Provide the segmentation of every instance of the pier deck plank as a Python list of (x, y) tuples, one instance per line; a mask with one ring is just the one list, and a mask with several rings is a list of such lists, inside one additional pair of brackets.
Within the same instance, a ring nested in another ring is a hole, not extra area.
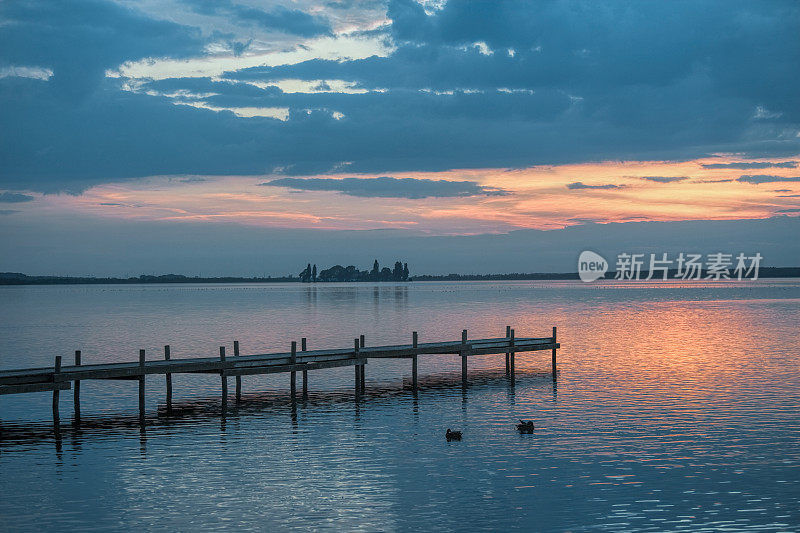
[(154, 374), (211, 373), (234, 376), (287, 372), (367, 364), (369, 358), (412, 358), (419, 355), (435, 355), (460, 354), (466, 356), (492, 354), (503, 354), (512, 349), (515, 353), (557, 349), (561, 347), (553, 337), (501, 338), (471, 339), (466, 342), (454, 341), (368, 347), (360, 348), (357, 357), (353, 348), (310, 350), (296, 353), (293, 364), (291, 352), (283, 352), (247, 355), (240, 355), (234, 358), (205, 357), (179, 358), (145, 361), (142, 366), (139, 361), (65, 366), (57, 374), (52, 367), (9, 370), (0, 371), (0, 394), (70, 389), (71, 381), (117, 379), (137, 379), (141, 376)]

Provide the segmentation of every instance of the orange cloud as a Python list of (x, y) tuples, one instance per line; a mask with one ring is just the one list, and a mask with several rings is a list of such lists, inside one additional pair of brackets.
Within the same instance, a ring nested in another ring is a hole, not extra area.
[[(416, 181), (441, 180), (477, 183), (477, 190), (504, 190), (509, 194), (413, 198), (360, 197), (330, 190), (299, 191), (286, 188), (258, 186), (274, 176), (219, 176), (191, 177), (159, 176), (94, 187), (80, 196), (58, 195), (43, 197), (29, 208), (61, 212), (85, 212), (103, 216), (143, 220), (222, 220), (259, 226), (332, 229), (408, 228), (431, 234), (459, 234), (503, 232), (519, 228), (550, 229), (587, 222), (619, 222), (631, 220), (670, 221), (674, 220), (766, 218), (778, 214), (792, 214), (799, 206), (800, 182), (786, 181), (756, 184), (736, 181), (740, 176), (753, 173), (753, 166), (767, 166), (770, 175), (782, 177), (797, 176), (796, 158), (742, 162), (734, 153), (688, 161), (615, 161), (518, 169), (499, 168), (459, 170), (431, 173), (412, 172), (387, 174), (394, 178), (412, 178)], [(326, 180), (342, 178), (369, 178), (373, 176), (344, 174), (323, 176)]]

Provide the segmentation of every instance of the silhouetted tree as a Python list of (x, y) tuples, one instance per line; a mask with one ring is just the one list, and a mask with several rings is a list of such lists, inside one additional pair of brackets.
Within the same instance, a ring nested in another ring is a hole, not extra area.
[(402, 262), (398, 261), (396, 262), (395, 263), (394, 268), (392, 272), (392, 280), (395, 281), (401, 281), (402, 279), (403, 271), (403, 267)]
[(312, 282), (320, 281), (325, 282), (334, 281), (338, 282), (355, 281), (408, 281), (408, 263), (396, 262), (393, 269), (386, 267), (381, 269), (377, 260), (375, 260), (371, 271), (361, 271), (352, 265), (345, 267), (340, 265), (336, 265), (327, 269), (318, 270), (316, 264), (309, 263), (303, 271), (299, 273), (299, 278), (301, 282)]
[(310, 262), (307, 266), (299, 275), (301, 282), (310, 282), (311, 280), (312, 274), (312, 270)]
[(368, 280), (373, 281), (379, 281), (380, 275), (379, 263), (378, 262), (375, 258), (371, 272), (368, 275)]

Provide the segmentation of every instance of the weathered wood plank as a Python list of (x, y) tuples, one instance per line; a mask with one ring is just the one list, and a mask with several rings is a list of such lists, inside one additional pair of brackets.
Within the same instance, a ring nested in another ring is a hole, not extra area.
[[(235, 395), (235, 399), (236, 403), (240, 403), (241, 401), (242, 383), (241, 376), (236, 376), (235, 381), (235, 388), (236, 386)], [(234, 344), (234, 357), (240, 357), (239, 341), (235, 339)]]
[[(168, 371), (165, 375), (166, 393), (166, 400), (167, 412), (172, 412), (172, 375)], [(164, 345), (164, 357), (166, 361), (169, 361), (171, 356), (171, 350), (170, 345)]]
[(418, 341), (418, 332), (413, 330), (412, 335), (412, 348), (413, 352), (412, 357), (412, 389), (417, 392), (418, 389), (418, 357), (417, 353)]
[[(510, 375), (510, 352), (506, 350), (505, 355), (505, 372), (507, 376)], [(506, 328), (506, 339), (510, 338), (511, 325), (507, 325)]]
[(341, 359), (311, 363), (305, 363), (273, 365), (258, 367), (250, 367), (225, 370), (226, 374), (230, 376), (241, 375), (251, 375), (277, 373), (295, 371), (310, 370), (367, 364), (367, 359), (353, 359), (351, 351), (351, 357), (346, 359)]
[[(246, 355), (238, 355), (232, 359), (206, 357), (202, 358), (170, 359), (169, 346), (165, 346), (165, 360), (63, 366), (57, 375), (52, 367), (0, 371), (0, 385), (41, 385), (58, 381), (75, 381), (95, 379), (141, 379), (148, 374), (165, 374), (167, 378), (168, 405), (171, 399), (171, 373), (217, 373), (235, 376), (298, 370), (353, 364), (353, 349), (332, 349), (295, 352)], [(357, 339), (360, 359), (379, 358), (411, 358), (413, 366), (418, 355), (429, 354), (457, 354), (464, 358), (474, 355), (509, 353), (509, 370), (513, 372), (514, 354), (518, 352), (549, 350), (556, 351), (560, 346), (553, 337), (533, 338), (514, 338), (512, 332), (509, 338), (476, 339), (468, 342), (460, 341), (429, 343), (372, 347), (361, 347), (361, 338)], [(360, 374), (359, 386), (364, 379)]]
[(468, 333), (467, 329), (462, 330), (461, 349), (460, 351), (462, 367), (462, 386), (467, 387), (467, 364), (468, 366), (467, 359), (468, 355), (472, 352), (467, 342)]
[[(222, 412), (226, 411), (227, 406), (228, 388), (228, 383), (227, 376), (224, 371), (220, 371), (221, 387), (221, 394)], [(224, 364), (226, 360), (226, 354), (224, 346), (219, 346), (219, 353), (220, 363)]]
[[(290, 391), (291, 399), (294, 401), (296, 394), (296, 370), (290, 370)], [(291, 341), (291, 348), (290, 363), (293, 368), (296, 367), (297, 361), (297, 345), (296, 341)]]
[[(74, 413), (74, 419), (76, 423), (80, 423), (80, 380), (75, 380), (74, 385), (73, 397)], [(76, 349), (75, 354), (75, 366), (81, 366), (81, 351)]]
[[(58, 425), (60, 416), (59, 413), (59, 388), (52, 388), (52, 406), (53, 420), (55, 425)], [(61, 356), (56, 356), (55, 360), (53, 378), (53, 383), (60, 383), (59, 375), (61, 371), (62, 361)]]
[[(221, 361), (215, 358), (174, 359), (161, 361), (146, 361), (144, 365), (133, 363), (122, 363), (97, 365), (67, 366), (62, 368), (59, 379), (72, 381), (79, 380), (106, 379), (137, 379), (143, 374), (155, 374), (219, 372), (228, 369), (291, 364), (291, 354), (275, 354), (269, 358), (262, 357), (257, 359), (250, 356), (242, 356), (235, 360)], [(415, 355), (430, 354), (460, 354), (462, 347), (461, 342), (420, 345), (416, 348), (411, 345), (386, 348), (363, 348), (360, 353), (367, 358), (411, 358)], [(0, 374), (0, 385), (52, 382), (54, 378), (53, 368), (45, 370), (35, 369), (29, 373), (22, 371)], [(312, 352), (302, 352), (297, 355), (297, 363), (323, 362), (353, 355), (351, 350), (335, 350), (327, 351), (319, 350)], [(477, 343), (473, 341), (468, 345), (471, 355), (480, 355), (505, 352), (508, 346), (504, 343)], [(517, 340), (514, 348), (515, 352), (559, 349), (561, 344), (552, 345), (552, 338), (548, 338), (548, 342), (529, 343)]]
[(30, 384), (6, 385), (0, 385), (0, 395), (50, 391), (59, 390), (68, 390), (72, 388), (71, 382), (66, 381), (64, 382), (34, 383)]
[(145, 419), (145, 376), (144, 372), (145, 362), (145, 349), (139, 349), (139, 367), (140, 371), (139, 382), (139, 415), (140, 423), (143, 423)]
[[(308, 396), (308, 371), (304, 368), (302, 372), (302, 391), (303, 397), (305, 400)], [(301, 351), (306, 353), (307, 349), (307, 341), (306, 337), (301, 337)]]
[[(97, 364), (77, 366), (62, 366), (61, 379), (73, 380), (96, 379), (137, 378), (143, 373), (148, 374), (188, 373), (210, 371), (218, 371), (235, 366), (265, 366), (270, 363), (285, 364), (285, 360), (291, 358), (291, 353), (279, 353), (268, 354), (242, 355), (234, 362), (229, 360), (224, 365), (219, 359), (210, 357), (200, 358), (166, 359), (159, 361), (146, 361), (144, 366), (134, 362)], [(416, 348), (411, 345), (402, 345), (362, 348), (362, 354), (367, 357), (411, 357), (416, 354), (460, 354), (462, 344), (458, 341), (451, 342), (427, 343), (419, 344)], [(49, 382), (53, 380), (53, 367), (0, 371), (0, 385)], [(301, 352), (297, 357), (298, 362), (323, 361), (352, 354), (351, 349), (331, 349)], [(472, 350), (482, 350), (482, 353), (490, 353), (489, 348), (497, 348), (497, 353), (501, 353), (507, 344), (507, 339), (476, 339), (470, 342)], [(522, 351), (541, 343), (540, 347), (532, 349), (552, 349), (545, 344), (552, 343), (552, 338), (517, 338), (517, 351)]]
[[(557, 349), (555, 345), (552, 349), (551, 362), (552, 376), (555, 381), (557, 372)], [(552, 339), (554, 344), (556, 344), (557, 334), (557, 327), (553, 325), (552, 332)]]

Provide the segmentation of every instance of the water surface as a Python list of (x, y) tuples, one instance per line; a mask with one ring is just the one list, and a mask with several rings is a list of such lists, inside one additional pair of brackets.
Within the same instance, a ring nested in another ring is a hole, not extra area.
[[(61, 392), (61, 431), (53, 433), (49, 393), (0, 396), (0, 522), (5, 530), (31, 530), (63, 528), (112, 530), (287, 529), (293, 527), (380, 530), (522, 529), (531, 530), (800, 530), (800, 280), (764, 280), (737, 283), (510, 282), (367, 284), (44, 286), (0, 288), (0, 369), (51, 365), (56, 354), (70, 362), (74, 349), (83, 351), (83, 362), (134, 361), (143, 347), (150, 358), (162, 358), (164, 344), (172, 345), (172, 357), (212, 356), (239, 339), (243, 354), (287, 350), (291, 341), (308, 336), (309, 348), (350, 347), (354, 337), (364, 333), (368, 345), (410, 342), (411, 331), (418, 330), (421, 342), (458, 339), (464, 327), (471, 337), (502, 336), (508, 323), (521, 336), (547, 336), (558, 325), (560, 374), (555, 384), (549, 375), (549, 351), (517, 356), (517, 381), (505, 379), (502, 355), (470, 358), (470, 388), (462, 391), (458, 356), (420, 357), (421, 390), (416, 397), (408, 389), (410, 361), (371, 361), (367, 366), (367, 392), (360, 404), (353, 401), (353, 368), (310, 371), (311, 397), (294, 405), (288, 399), (288, 376), (244, 376), (244, 402), (220, 416), (219, 376), (174, 376), (175, 416), (165, 415), (163, 376), (147, 379), (147, 426), (137, 424), (137, 382), (83, 382), (81, 427), (72, 426), (72, 391)], [(537, 427), (534, 435), (519, 435), (512, 424), (518, 418), (533, 418)], [(464, 431), (463, 442), (446, 443), (443, 434), (447, 427)]]

